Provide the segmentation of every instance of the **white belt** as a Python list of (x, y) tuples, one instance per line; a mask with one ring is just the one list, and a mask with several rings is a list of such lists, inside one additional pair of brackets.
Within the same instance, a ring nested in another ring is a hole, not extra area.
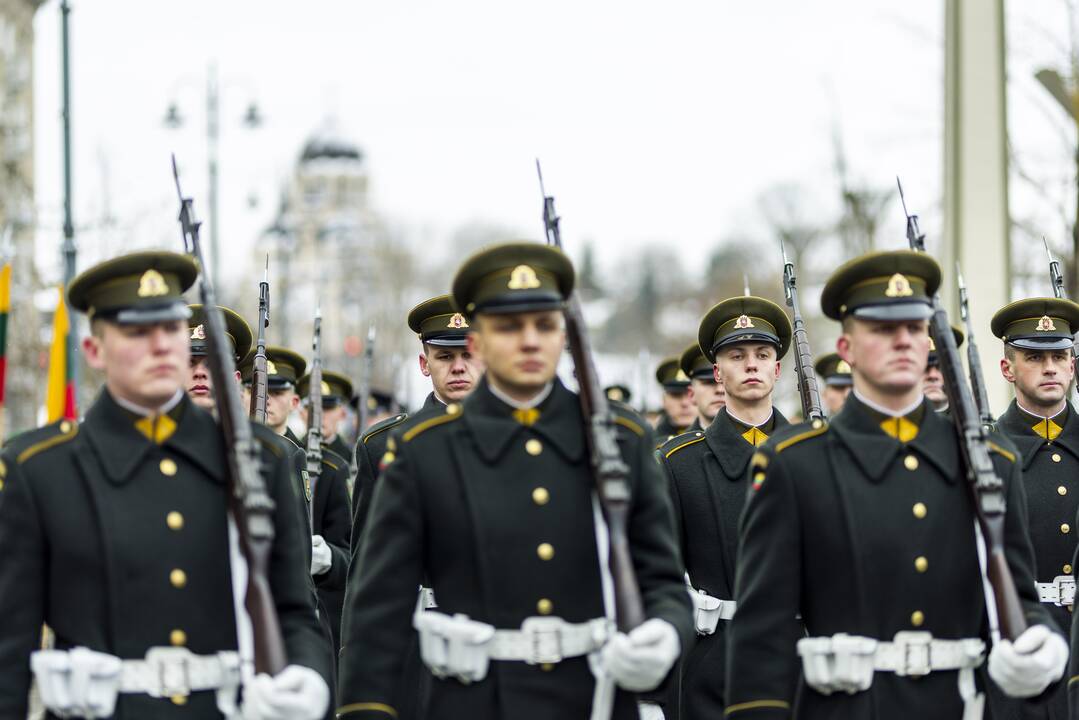
[(698, 635), (705, 636), (714, 634), (720, 620), (731, 620), (735, 613), (737, 605), (736, 601), (717, 598), (710, 595), (704, 590), (695, 588), (691, 585), (687, 573), (686, 578), (686, 585), (693, 605), (695, 629)]
[(491, 659), (506, 661), (521, 661), (531, 664), (557, 663), (566, 658), (580, 657), (600, 649), (612, 633), (610, 624), (605, 617), (581, 623), (569, 623), (558, 617), (528, 617), (522, 624), (520, 630), (495, 630), (487, 652)]
[(220, 652), (214, 655), (196, 655), (182, 647), (155, 647), (150, 649), (143, 660), (122, 660), (122, 665), (119, 691), (123, 693), (144, 693), (153, 697), (185, 696), (197, 691), (214, 690), (226, 687), (238, 687), (240, 682), (240, 662), (238, 653), (233, 651)]
[(437, 607), (434, 592), (432, 588), (421, 586), (419, 590), (419, 607), (425, 610), (429, 610)]
[(1069, 607), (1073, 606), (1076, 593), (1076, 582), (1074, 577), (1070, 575), (1062, 575), (1054, 578), (1051, 582), (1046, 583), (1036, 582), (1036, 586), (1040, 602)]

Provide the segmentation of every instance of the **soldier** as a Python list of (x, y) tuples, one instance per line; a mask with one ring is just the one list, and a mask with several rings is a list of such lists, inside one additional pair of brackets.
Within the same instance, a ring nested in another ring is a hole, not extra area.
[[(1014, 386), (1015, 398), (997, 422), (996, 429), (1007, 436), (1020, 451), (1028, 508), (1028, 523), (1034, 552), (1038, 596), (1062, 628), (1071, 628), (1075, 583), (1073, 568), (1076, 543), (1074, 536), (1079, 493), (1079, 422), (1071, 419), (1073, 409), (1066, 396), (1074, 376), (1073, 329), (1079, 329), (1079, 306), (1067, 299), (1033, 298), (1011, 303), (997, 312), (990, 323), (993, 334), (1004, 341), (1004, 356), (999, 363), (1003, 377)], [(1063, 685), (1055, 691), (1050, 703), (1028, 704), (1023, 717), (1067, 718), (1067, 691)]]
[[(298, 447), (305, 447), (306, 443), (299, 438), (288, 425), (291, 415), (300, 406), (300, 398), (296, 391), (296, 385), (306, 368), (306, 362), (300, 354), (281, 346), (268, 346), (266, 349), (267, 363), (266, 425), (289, 440)], [(250, 353), (240, 367), (244, 382), (250, 382), (252, 376), (254, 356)]]
[(680, 358), (675, 357), (664, 359), (657, 368), (655, 375), (657, 381), (663, 387), (662, 412), (655, 429), (657, 439), (662, 442), (687, 430), (693, 422), (697, 412), (689, 393), (690, 379), (679, 367)]
[[(920, 388), (928, 353), (927, 319), (940, 279), (939, 265), (925, 253), (894, 251), (866, 255), (842, 265), (826, 283), (820, 300), (824, 314), (843, 323), (836, 350), (852, 369), (854, 387), (842, 410), (828, 424), (795, 426), (776, 434), (750, 461), (751, 489), (741, 521), (736, 590), (737, 612), (728, 629), (728, 719), (789, 718), (801, 674), (806, 684), (798, 695), (798, 718), (938, 720), (981, 717), (982, 696), (976, 694), (975, 670), (983, 667), (989, 633), (975, 520), (955, 429), (946, 417), (932, 411)], [(1061, 677), (1067, 660), (1067, 644), (1036, 596), (1020, 464), (1013, 444), (995, 433), (989, 448), (994, 469), (1006, 484), (1005, 554), (1030, 627), (1015, 641), (998, 641), (989, 655), (988, 674), (1009, 696), (1036, 696)], [(809, 637), (792, 644), (800, 617)]]
[[(599, 550), (606, 536), (593, 500), (594, 486), (578, 398), (557, 379), (556, 368), (566, 340), (561, 308), (572, 289), (574, 269), (562, 252), (539, 244), (516, 243), (483, 250), (464, 262), (453, 283), (455, 304), (469, 315), (469, 348), (486, 362), (486, 376), (463, 403), (451, 403), (441, 412), (391, 439), (360, 553), (354, 617), (346, 647), (359, 646), (343, 656), (340, 719), (392, 718), (402, 656), (417, 624), (424, 660), (440, 678), (431, 689), (430, 718), (583, 718), (589, 715), (596, 683), (586, 656), (592, 655), (603, 675), (628, 691), (614, 697), (614, 718), (637, 718), (637, 708), (631, 693), (650, 690), (661, 681), (692, 634), (689, 600), (682, 579), (669, 506), (652, 454), (653, 438), (638, 416), (615, 406), (619, 449), (630, 470), (631, 512), (627, 535), (648, 620), (628, 634), (609, 639)], [(439, 609), (414, 613), (417, 585), (426, 578), (431, 582)]]
[(688, 719), (721, 717), (724, 709), (725, 627), (734, 612), (734, 576), (738, 522), (747, 492), (747, 467), (755, 449), (787, 421), (772, 405), (772, 395), (780, 370), (780, 361), (791, 343), (792, 329), (787, 315), (778, 305), (758, 297), (740, 295), (717, 304), (704, 316), (699, 329), (699, 349), (705, 362), (713, 363), (713, 375), (725, 379), (726, 406), (719, 410), (705, 431), (691, 431), (671, 439), (656, 452), (669, 482), (680, 544), (695, 607), (696, 645), (686, 653), (682, 666), (680, 717)]
[[(181, 295), (195, 280), (198, 268), (187, 256), (149, 250), (120, 257), (91, 268), (74, 279), (67, 294), (70, 306), (89, 315), (91, 334), (81, 345), (88, 365), (103, 372), (106, 385), (80, 425), (65, 420), (38, 429), (16, 456), (6, 450), (0, 463), (0, 543), (6, 555), (0, 566), (0, 610), (6, 626), (0, 636), (0, 717), (23, 718), (32, 667), (46, 707), (56, 716), (136, 718), (219, 717), (235, 711), (241, 669), (250, 659), (249, 635), (237, 631), (250, 625), (243, 607), (244, 578), (247, 564), (230, 539), (224, 441), (213, 417), (194, 404), (183, 391), (189, 363), (187, 309)], [(261, 675), (243, 683), (244, 718), (267, 720), (286, 710), (298, 718), (320, 718), (328, 702), (329, 654), (321, 637), (307, 583), (298, 519), (291, 503), (287, 463), (262, 428), (253, 426), (264, 480), (274, 504), (274, 536), (268, 578), (285, 643), (288, 667), (275, 677)], [(44, 622), (55, 631), (57, 650), (36, 652)]]
[[(929, 342), (929, 354), (925, 373), (923, 379), (923, 392), (937, 412), (946, 413), (948, 409), (948, 399), (945, 391), (943, 375), (940, 370), (939, 358), (934, 341), (930, 337)], [(952, 332), (957, 348), (963, 345), (965, 335), (959, 327), (952, 326)]]
[[(340, 428), (347, 415), (347, 404), (353, 393), (353, 385), (345, 375), (324, 369), (322, 373), (323, 384), (322, 401), (323, 410), (322, 421), (322, 442), (341, 458), (351, 461), (353, 449), (340, 433)], [(309, 375), (305, 375), (298, 383), (297, 391), (306, 406), (309, 389)]]
[[(187, 306), (191, 314), (188, 320), (190, 365), (186, 390), (192, 402), (203, 409), (212, 413), (216, 408), (213, 392), (212, 379), (206, 359), (209, 351), (206, 337), (205, 316), (201, 303)], [(254, 337), (249, 326), (243, 318), (229, 308), (219, 306), (226, 323), (226, 333), (233, 352), (234, 361), (238, 363), (247, 355), (251, 348)], [(240, 380), (240, 373), (237, 369), (236, 380)]]
[(719, 379), (713, 365), (701, 350), (699, 344), (694, 341), (682, 354), (679, 361), (681, 371), (690, 378), (690, 396), (696, 406), (697, 416), (687, 431), (704, 430), (709, 426), (725, 403), (726, 394), (723, 383)]
[(836, 353), (830, 353), (819, 358), (814, 367), (818, 379), (823, 381), (822, 400), (828, 417), (833, 417), (841, 410), (851, 390), (853, 382), (849, 364)]

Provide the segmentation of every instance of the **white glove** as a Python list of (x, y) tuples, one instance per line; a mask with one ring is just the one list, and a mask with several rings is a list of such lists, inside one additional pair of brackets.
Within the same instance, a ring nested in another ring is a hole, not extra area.
[(1053, 632), (1045, 625), (1031, 626), (1014, 641), (1002, 640), (995, 645), (989, 655), (988, 664), (989, 675), (1008, 696), (1016, 698), (1026, 698), (1039, 695), (1052, 683), (1060, 679), (1065, 671), (1069, 653), (1069, 649), (1063, 637)]
[(300, 665), (289, 665), (274, 677), (264, 674), (259, 674), (243, 685), (242, 720), (320, 720), (325, 714), (329, 704), (329, 689), (323, 678), (314, 670)]
[(49, 650), (32, 652), (31, 664), (43, 705), (51, 712), (62, 717), (75, 716), (89, 718), (105, 718), (113, 716), (119, 687), (122, 663), (118, 657), (80, 647), (67, 651)]
[(654, 689), (665, 677), (680, 653), (680, 641), (674, 627), (665, 620), (654, 618), (643, 623), (628, 634), (618, 633), (608, 642), (601, 652), (602, 667), (623, 689), (634, 692), (645, 692)]
[(314, 576), (324, 574), (331, 568), (332, 562), (332, 554), (330, 548), (321, 535), (312, 535), (312, 551), (311, 574)]
[(638, 702), (638, 710), (640, 720), (666, 720), (663, 711), (660, 705), (650, 702)]

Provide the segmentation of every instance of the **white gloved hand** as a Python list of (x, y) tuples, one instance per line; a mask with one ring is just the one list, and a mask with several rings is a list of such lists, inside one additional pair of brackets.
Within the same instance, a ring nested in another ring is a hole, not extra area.
[(331, 568), (332, 562), (332, 554), (330, 548), (321, 535), (312, 535), (312, 551), (311, 574), (314, 576), (324, 574)]
[(274, 677), (264, 674), (259, 674), (243, 685), (242, 720), (320, 720), (325, 714), (329, 704), (329, 689), (323, 678), (314, 670), (300, 665), (289, 665)]
[(1008, 696), (1016, 698), (1026, 698), (1039, 695), (1052, 683), (1060, 679), (1065, 671), (1069, 650), (1064, 638), (1044, 625), (1031, 626), (1014, 641), (1002, 640), (995, 645), (989, 655), (988, 664), (989, 675)]
[(657, 703), (638, 701), (638, 710), (640, 720), (666, 720), (661, 706)]
[(119, 687), (122, 663), (118, 657), (79, 647), (68, 651), (49, 650), (33, 652), (31, 656), (31, 667), (38, 684), (38, 689), (43, 705), (53, 713), (62, 717), (73, 716), (89, 718), (105, 718), (113, 716)]
[(617, 633), (606, 645), (601, 652), (602, 667), (623, 689), (634, 692), (644, 692), (652, 690), (663, 680), (680, 653), (680, 641), (674, 627), (664, 619), (652, 618), (626, 634)]

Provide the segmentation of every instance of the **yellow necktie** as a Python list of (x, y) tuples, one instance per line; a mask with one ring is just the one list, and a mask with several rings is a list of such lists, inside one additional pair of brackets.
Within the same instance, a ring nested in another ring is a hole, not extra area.
[(1045, 418), (1033, 426), (1033, 431), (1038, 435), (1047, 441), (1055, 440), (1062, 432), (1062, 428), (1049, 418)]
[(522, 409), (514, 409), (512, 415), (516, 421), (525, 426), (530, 426), (536, 423), (540, 416), (540, 410), (533, 408), (526, 408)]
[(888, 418), (880, 423), (881, 429), (887, 434), (903, 443), (909, 442), (917, 437), (919, 430), (919, 426), (904, 417)]
[(166, 441), (177, 430), (177, 423), (168, 415), (156, 415), (152, 417), (145, 417), (141, 418), (135, 422), (136, 429), (154, 443), (159, 445)]
[(758, 427), (752, 427), (741, 435), (748, 442), (755, 447), (758, 447), (768, 439), (768, 435), (763, 432)]

